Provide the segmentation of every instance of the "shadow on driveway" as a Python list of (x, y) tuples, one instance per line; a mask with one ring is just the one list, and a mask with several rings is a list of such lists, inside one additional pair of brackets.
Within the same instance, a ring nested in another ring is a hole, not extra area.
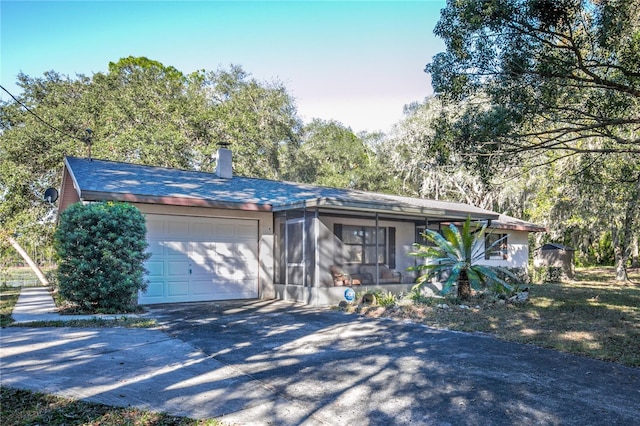
[[(296, 424), (313, 421), (330, 424), (388, 425), (395, 424), (493, 424), (497, 425), (538, 424), (637, 424), (640, 414), (640, 369), (570, 355), (531, 346), (502, 341), (483, 335), (437, 330), (416, 324), (385, 319), (366, 319), (356, 315), (279, 301), (244, 301), (163, 305), (153, 306), (151, 312), (166, 333), (192, 345), (227, 367), (239, 370), (275, 393), (279, 400), (301, 409), (302, 417), (297, 417)], [(289, 416), (278, 417), (283, 407), (272, 406), (262, 411), (271, 413), (272, 418), (264, 418), (264, 423), (287, 424)], [(231, 414), (223, 419), (231, 422), (243, 420)]]

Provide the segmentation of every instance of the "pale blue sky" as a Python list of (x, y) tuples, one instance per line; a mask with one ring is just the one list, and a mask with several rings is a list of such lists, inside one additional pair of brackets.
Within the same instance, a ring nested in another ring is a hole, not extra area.
[[(17, 93), (16, 76), (20, 71), (35, 77), (50, 69), (71, 76), (106, 71), (109, 62), (128, 56), (146, 56), (187, 73), (200, 69), (212, 70), (237, 63), (259, 80), (281, 80), (294, 97), (301, 117), (307, 121), (312, 118), (335, 119), (357, 131), (386, 130), (401, 118), (403, 104), (422, 100), (431, 93), (430, 78), (423, 70), (434, 54), (444, 49), (443, 42), (435, 37), (432, 32), (446, 0), (420, 1), (361, 1), (349, 2), (327, 1), (181, 1), (22, 1), (0, 0), (0, 81), (5, 88)], [(2, 92), (1, 99), (6, 100), (9, 96)]]

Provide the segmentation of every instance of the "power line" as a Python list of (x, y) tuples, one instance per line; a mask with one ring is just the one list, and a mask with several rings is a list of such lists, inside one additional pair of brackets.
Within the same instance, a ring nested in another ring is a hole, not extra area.
[(69, 134), (57, 128), (43, 119), (34, 112), (23, 103), (19, 100), (11, 93), (5, 88), (0, 84), (0, 88), (5, 92), (17, 103), (21, 106), (29, 113), (42, 123), (51, 129), (65, 136), (82, 142), (87, 143), (87, 138), (80, 138)]

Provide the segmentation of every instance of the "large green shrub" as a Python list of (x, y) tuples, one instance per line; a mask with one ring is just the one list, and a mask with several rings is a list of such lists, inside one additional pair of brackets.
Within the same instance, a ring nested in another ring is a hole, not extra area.
[(55, 235), (55, 245), (59, 259), (58, 280), (60, 295), (65, 299), (76, 304), (83, 310), (107, 313), (130, 311), (137, 306), (137, 291), (146, 289), (144, 262), (150, 255), (144, 252), (147, 248), (145, 219), (138, 209), (127, 203), (100, 202), (83, 205), (78, 203), (71, 206), (61, 214), (59, 225)]
[[(454, 223), (442, 229), (442, 235), (434, 230), (426, 229), (422, 235), (431, 245), (414, 244), (416, 251), (409, 254), (426, 260), (426, 262), (407, 269), (420, 274), (413, 289), (417, 289), (432, 278), (442, 275), (446, 276), (441, 293), (446, 295), (456, 283), (458, 288), (458, 297), (463, 300), (471, 298), (471, 288), (478, 290), (490, 286), (495, 291), (506, 293), (514, 291), (514, 286), (501, 277), (508, 277), (514, 282), (518, 282), (518, 278), (511, 272), (505, 268), (495, 266), (491, 267), (480, 263), (485, 257), (485, 236), (486, 224), (479, 230), (472, 226), (469, 217), (463, 224), (461, 231)], [(505, 239), (504, 237), (493, 242), (486, 250), (490, 251)]]

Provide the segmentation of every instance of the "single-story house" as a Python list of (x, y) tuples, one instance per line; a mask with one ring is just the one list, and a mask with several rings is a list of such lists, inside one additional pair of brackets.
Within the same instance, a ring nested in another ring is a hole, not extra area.
[(382, 287), (393, 292), (408, 291), (417, 278), (406, 270), (418, 260), (409, 254), (425, 227), (436, 229), (443, 224), (462, 220), (489, 221), (494, 232), (487, 239), (509, 234), (506, 245), (487, 255), (486, 264), (526, 269), (528, 256), (528, 233), (545, 230), (535, 225), (466, 204), (422, 199), (280, 181), (233, 176), (231, 150), (219, 149), (216, 173), (207, 173), (84, 158), (65, 157), (59, 211), (76, 202), (122, 201), (134, 204), (146, 217), (150, 259), (146, 262), (148, 289), (139, 295), (139, 303), (146, 304), (234, 299), (271, 298), (300, 301), (312, 305), (334, 304), (344, 299), (345, 286)]

